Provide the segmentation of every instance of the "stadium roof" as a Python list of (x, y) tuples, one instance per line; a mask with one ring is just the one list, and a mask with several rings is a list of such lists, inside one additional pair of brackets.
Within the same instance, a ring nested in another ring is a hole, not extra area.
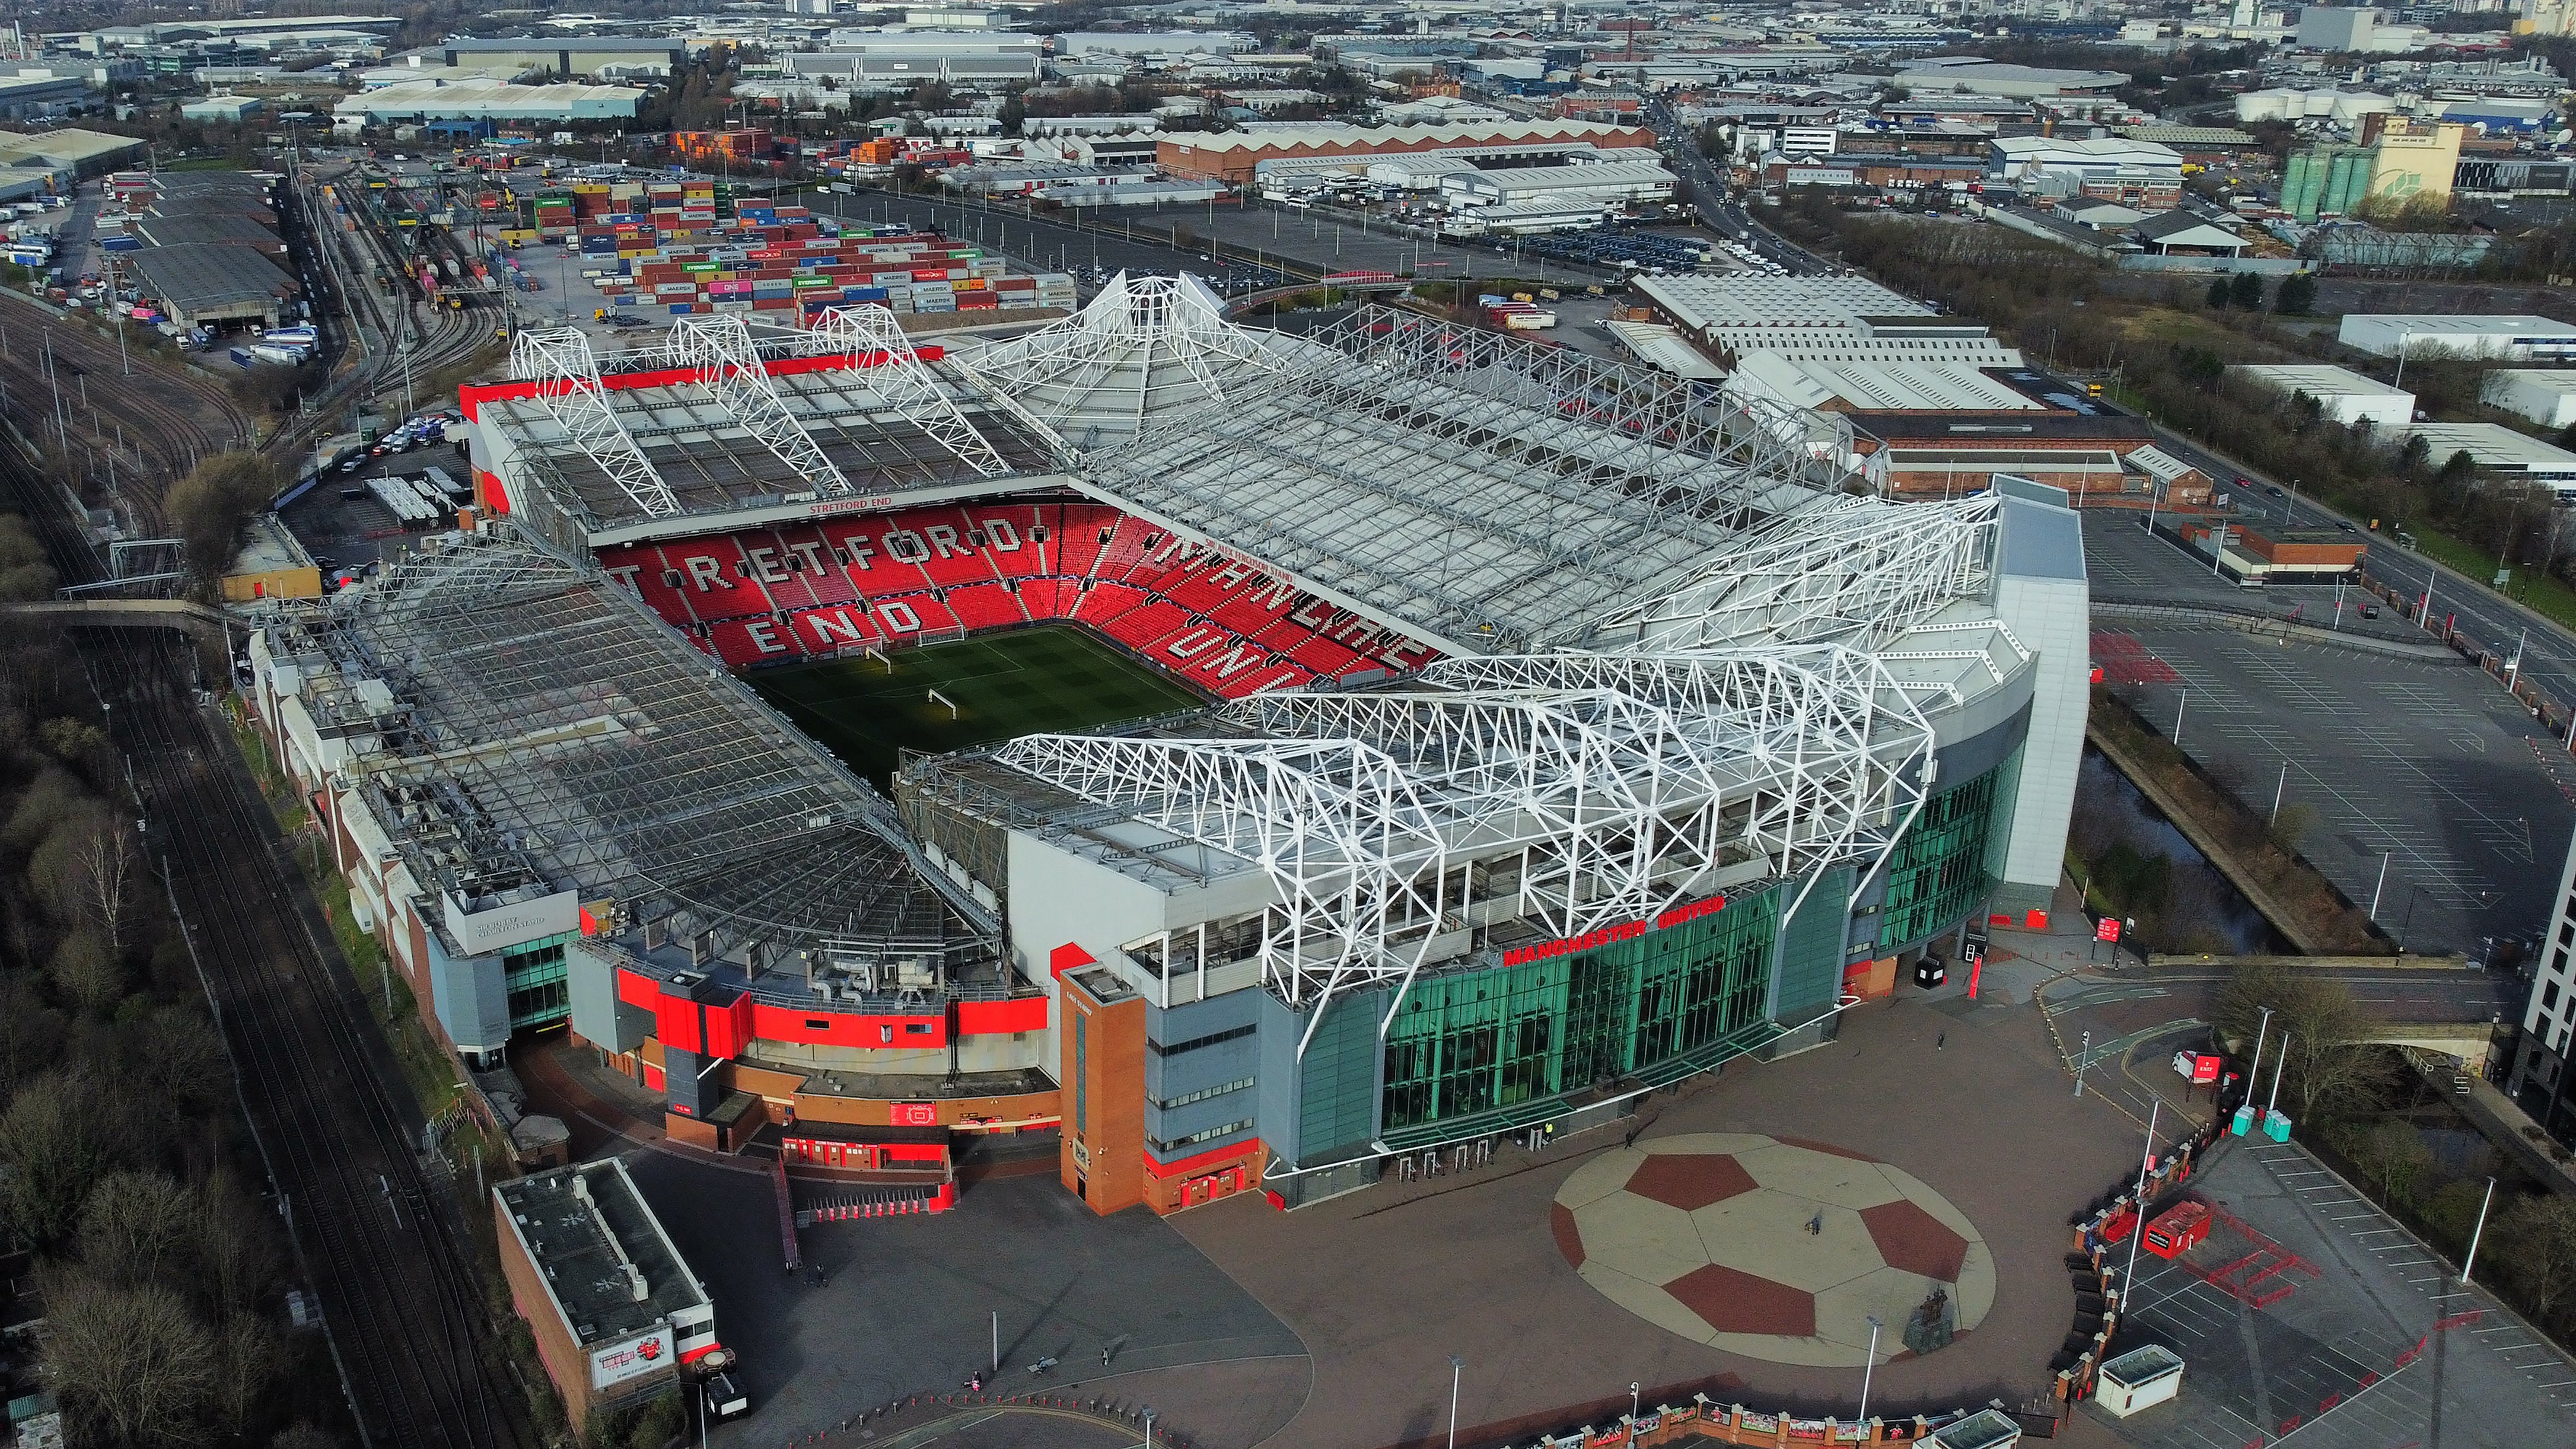
[(301, 667), (318, 732), (349, 742), (345, 777), (366, 796), (420, 888), (472, 902), (569, 889), (617, 903), (622, 919), (598, 923), (608, 932), (647, 925), (674, 942), (713, 931), (715, 954), (816, 948), (867, 956), (930, 956), (960, 967), (996, 960), (998, 927), (968, 896), (920, 860), (884, 798), (782, 722), (624, 590), (501, 524), (412, 555), (317, 611), (286, 616), (272, 651)]
[(1224, 320), (1222, 302), (1194, 275), (1175, 279), (1120, 272), (1080, 312), (1037, 331), (958, 352), (958, 359), (979, 379), (1010, 397), (1079, 448), (1125, 437), (1179, 409), (1204, 402), (1223, 403), (1230, 393), (1287, 365), (1292, 343), (1281, 334), (1244, 329)]
[(1286, 570), (1338, 602), (1459, 653), (1499, 653), (1585, 639), (1606, 614), (1677, 588), (1744, 527), (1772, 515), (1816, 505), (1830, 481), (1809, 459), (1847, 455), (1829, 419), (1701, 398), (1680, 382), (1652, 371), (1374, 307), (1313, 336), (1295, 363), (1080, 460), (1078, 487), (1213, 545)]
[[(1885, 859), (1929, 795), (1936, 713), (2032, 683), (2034, 658), (1982, 603), (1998, 563), (2006, 501), (1987, 493), (1958, 503), (1902, 508), (1854, 497), (1778, 523), (1741, 550), (1711, 559), (1699, 579), (1621, 620), (1623, 638), (1607, 647), (1440, 660), (1403, 679), (1356, 688), (1255, 694), (1196, 717), (1092, 734), (1040, 734), (907, 766), (907, 786), (1001, 826), (1039, 830), (1054, 844), (1165, 888), (1249, 870), (1268, 875), (1283, 911), (1263, 924), (1264, 979), (1293, 1006), (1309, 1006), (1358, 985), (1408, 982), (1418, 971), (1478, 950), (1582, 934), (1772, 880), (1795, 883), (1789, 915), (1825, 866)], [(1478, 934), (1460, 927), (1476, 862), (1516, 856), (1520, 914)]]
[(916, 350), (881, 309), (859, 309), (874, 314), (863, 321), (846, 312), (811, 331), (757, 332), (740, 313), (677, 321), (670, 351), (649, 359), (659, 366), (604, 378), (579, 329), (525, 330), (514, 338), (511, 367), (517, 382), (462, 391), (468, 416), (501, 436), (554, 504), (599, 543), (620, 527), (804, 501), (857, 500), (865, 495), (1052, 471), (1053, 438), (1024, 412), (996, 400), (929, 346)]

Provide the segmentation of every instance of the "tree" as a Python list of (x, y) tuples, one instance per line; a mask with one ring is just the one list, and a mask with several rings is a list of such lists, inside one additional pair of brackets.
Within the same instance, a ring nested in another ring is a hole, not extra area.
[(85, 927), (68, 934), (57, 947), (47, 967), (58, 990), (89, 1012), (104, 1016), (125, 996), (126, 982), (122, 964), (103, 936)]
[(0, 601), (33, 601), (51, 598), (57, 579), (53, 570), (47, 563), (41, 546), (29, 530), (22, 516), (13, 513), (0, 516)]
[(43, 1248), (70, 1238), (93, 1183), (129, 1152), (132, 1144), (120, 1140), (111, 1119), (88, 1100), (94, 1086), (81, 1077), (56, 1073), (34, 1078), (19, 1089), (0, 1116), (0, 1194), (0, 1213), (17, 1231)]
[(2382, 1120), (2363, 1136), (2355, 1151), (2356, 1165), (2380, 1185), (2384, 1205), (2412, 1204), (2434, 1166), (2431, 1154), (2415, 1127), (2401, 1119)]
[(2497, 1240), (2492, 1261), (2510, 1262), (2530, 1293), (2534, 1319), (2548, 1320), (2552, 1303), (2576, 1276), (2576, 1200), (2548, 1193), (2519, 1199), (2497, 1217), (2491, 1230)]
[(196, 1195), (174, 1180), (158, 1173), (123, 1171), (103, 1175), (91, 1190), (81, 1213), (77, 1239), (81, 1258), (93, 1278), (112, 1287), (137, 1287), (187, 1275), (193, 1267), (194, 1228), (201, 1206)]
[(162, 508), (174, 533), (181, 539), (187, 567), (202, 585), (210, 586), (229, 570), (237, 554), (243, 526), (279, 490), (281, 479), (275, 465), (259, 454), (235, 451), (210, 456), (170, 488)]
[(177, 1294), (164, 1287), (117, 1288), (79, 1271), (42, 1274), (47, 1311), (43, 1358), (49, 1382), (70, 1420), (95, 1434), (129, 1445), (175, 1445), (199, 1441), (197, 1420), (213, 1391), (219, 1355), (213, 1338)]
[(2231, 301), (2231, 292), (2228, 279), (2221, 276), (2211, 282), (2205, 300), (2205, 306), (2211, 310), (2222, 310), (2228, 307)]
[(220, 1169), (197, 1187), (196, 1197), (199, 1213), (197, 1240), (198, 1288), (217, 1309), (231, 1314), (253, 1309), (277, 1277), (282, 1261), (272, 1215), (227, 1172)]
[(2260, 277), (2252, 272), (2236, 272), (2229, 283), (2230, 300), (2235, 307), (2249, 311), (2261, 311), (2263, 301), (2263, 285)]
[[(2283, 1103), (2301, 1120), (2334, 1115), (2367, 1102), (2389, 1077), (2386, 1057), (2368, 1042), (2372, 1028), (2347, 985), (2300, 968), (2273, 966), (2241, 966), (2220, 993), (2212, 1017), (2221, 1034), (2245, 1054), (2252, 1052), (2264, 1006), (2272, 1009), (2265, 1045), (2265, 1071), (2281, 1071)], [(2261, 1084), (2248, 1082), (2249, 1095)]]
[(2307, 315), (2314, 307), (2318, 289), (2315, 277), (2311, 273), (2301, 272), (2284, 279), (2275, 293), (2274, 312), (2285, 315)]
[(84, 835), (75, 841), (71, 850), (69, 888), (81, 915), (104, 935), (112, 953), (121, 953), (125, 943), (125, 926), (137, 885), (140, 861), (124, 822), (112, 816), (92, 820)]

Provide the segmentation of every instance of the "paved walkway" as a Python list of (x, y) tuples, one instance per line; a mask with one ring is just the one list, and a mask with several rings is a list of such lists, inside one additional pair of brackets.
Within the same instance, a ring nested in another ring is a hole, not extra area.
[(1774, 1363), (1853, 1367), (1907, 1355), (1907, 1324), (1920, 1312), (1961, 1331), (1974, 1328), (1994, 1305), (1996, 1280), (1993, 1254), (1967, 1217), (1912, 1174), (1831, 1145), (1748, 1133), (1688, 1133), (1601, 1152), (1566, 1179), (1550, 1208), (1558, 1248), (1588, 1284), (1648, 1321), (1718, 1349)]

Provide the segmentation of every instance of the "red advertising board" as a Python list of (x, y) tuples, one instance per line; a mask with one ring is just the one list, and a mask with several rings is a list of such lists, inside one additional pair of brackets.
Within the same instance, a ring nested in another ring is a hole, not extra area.
[(924, 1102), (894, 1102), (889, 1107), (891, 1124), (897, 1126), (935, 1126), (939, 1124), (936, 1104)]
[(2097, 925), (2096, 936), (2099, 941), (2116, 943), (2120, 939), (2121, 923), (2119, 918), (2105, 916)]

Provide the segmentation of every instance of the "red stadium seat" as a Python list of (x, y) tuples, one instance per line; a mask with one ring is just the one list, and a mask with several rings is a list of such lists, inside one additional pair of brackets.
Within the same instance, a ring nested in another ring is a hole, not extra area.
[(959, 622), (969, 630), (1017, 625), (1028, 622), (1030, 617), (1022, 609), (1018, 597), (999, 584), (987, 584), (949, 590), (947, 596), (947, 603)]
[(1417, 667), (1423, 650), (1389, 662), (1406, 641), (1394, 634), (1361, 635), (1341, 612), (1308, 608), (1317, 625), (1293, 617), (1312, 597), (1221, 552), (1173, 541), (1157, 526), (1094, 502), (939, 505), (598, 550), (599, 561), (698, 647), (737, 668), (1051, 620), (1074, 620), (1211, 693), (1229, 698), (1372, 670)]

